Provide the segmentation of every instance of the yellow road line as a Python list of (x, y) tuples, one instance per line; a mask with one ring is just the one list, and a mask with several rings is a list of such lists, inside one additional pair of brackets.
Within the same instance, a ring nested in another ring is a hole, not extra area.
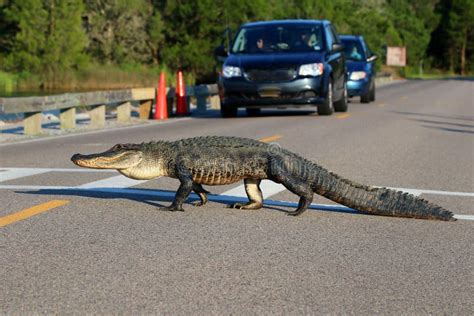
[(272, 135), (274, 136), (270, 136), (265, 138), (260, 139), (261, 142), (270, 142), (275, 141), (283, 137), (280, 135)]
[(401, 96), (403, 97), (400, 97), (400, 99), (405, 100), (409, 98), (405, 96)]
[(346, 113), (342, 114), (336, 115), (336, 118), (339, 119), (344, 119), (352, 115), (348, 113)]
[(385, 105), (385, 103), (381, 103), (376, 105), (379, 107), (384, 107)]
[(70, 201), (66, 200), (54, 200), (45, 203), (28, 208), (23, 210), (0, 218), (0, 227), (2, 227), (33, 216), (47, 211), (54, 208), (70, 203)]

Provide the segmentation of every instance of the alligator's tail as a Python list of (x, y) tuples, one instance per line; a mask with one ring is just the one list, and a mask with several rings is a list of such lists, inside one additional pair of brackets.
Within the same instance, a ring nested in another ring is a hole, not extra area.
[(426, 219), (432, 219), (450, 221), (455, 221), (454, 214), (443, 208), (411, 194), (384, 188), (375, 188), (359, 184), (343, 178), (311, 162), (311, 169), (316, 172), (310, 172), (317, 177), (311, 180), (312, 188), (314, 192), (341, 204), (364, 213), (386, 216), (404, 217)]

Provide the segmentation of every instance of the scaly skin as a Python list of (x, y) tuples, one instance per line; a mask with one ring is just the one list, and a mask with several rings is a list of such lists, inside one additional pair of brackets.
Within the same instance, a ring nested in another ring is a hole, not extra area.
[(70, 159), (76, 164), (82, 167), (104, 169), (116, 169), (125, 176), (135, 179), (144, 180), (165, 176), (179, 179), (180, 184), (173, 203), (164, 209), (171, 211), (183, 211), (182, 205), (191, 191), (195, 191), (202, 200), (195, 205), (204, 205), (207, 201), (206, 192), (201, 185), (224, 185), (244, 180), (249, 202), (245, 204), (235, 203), (231, 207), (246, 209), (260, 209), (264, 204), (259, 184), (262, 179), (268, 179), (284, 185), (287, 189), (300, 197), (298, 208), (287, 213), (291, 215), (298, 215), (304, 212), (313, 200), (314, 192), (334, 201), (364, 213), (388, 216), (446, 220), (455, 220), (452, 213), (438, 206), (410, 194), (383, 188), (374, 188), (359, 184), (343, 178), (306, 159), (275, 144), (269, 144), (245, 138), (210, 136), (185, 139), (171, 142), (162, 141), (138, 144), (119, 144), (102, 153), (87, 155), (76, 154)]

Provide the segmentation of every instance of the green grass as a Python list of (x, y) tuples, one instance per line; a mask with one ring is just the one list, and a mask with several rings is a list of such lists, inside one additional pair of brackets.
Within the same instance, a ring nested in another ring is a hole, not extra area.
[(13, 92), (15, 88), (17, 80), (17, 76), (7, 73), (0, 71), (0, 91), (6, 92), (9, 93)]
[[(0, 93), (20, 93), (24, 92), (35, 93), (70, 91), (89, 91), (132, 88), (136, 87), (157, 86), (161, 72), (165, 72), (166, 86), (176, 86), (176, 73), (166, 67), (150, 66), (136, 64), (116, 65), (91, 65), (81, 70), (75, 71), (68, 71), (52, 74), (46, 74), (40, 75), (28, 73), (15, 74), (0, 72)], [(186, 85), (193, 85), (195, 81), (194, 77), (190, 74), (185, 73), (184, 77)]]

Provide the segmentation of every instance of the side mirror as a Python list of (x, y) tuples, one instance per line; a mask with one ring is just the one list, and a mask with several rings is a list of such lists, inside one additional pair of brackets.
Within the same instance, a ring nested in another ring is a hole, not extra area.
[(218, 60), (223, 61), (228, 57), (228, 53), (224, 45), (225, 44), (223, 44), (219, 46), (214, 50), (214, 54)]
[(375, 61), (378, 57), (377, 55), (371, 55), (371, 56), (367, 58), (367, 62), (371, 62)]
[(332, 51), (334, 52), (338, 52), (343, 50), (343, 46), (342, 44), (334, 43), (332, 46)]

